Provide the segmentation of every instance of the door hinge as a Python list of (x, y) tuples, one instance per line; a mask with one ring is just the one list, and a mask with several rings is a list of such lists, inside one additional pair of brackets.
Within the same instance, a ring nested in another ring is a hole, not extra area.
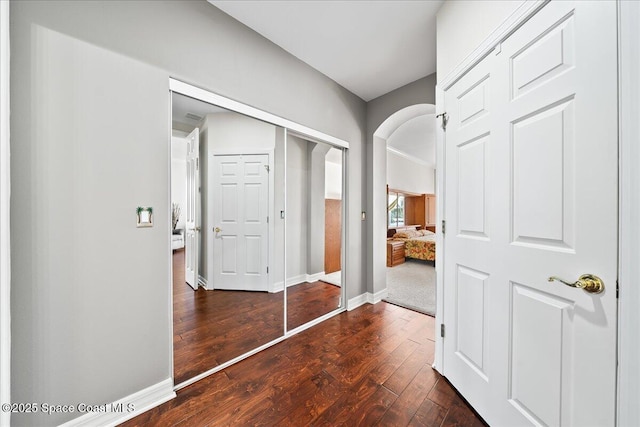
[(442, 220), (442, 234), (445, 234), (446, 226), (446, 221), (444, 220)]
[(442, 128), (445, 132), (449, 118), (448, 114), (445, 112), (442, 113), (437, 115), (436, 114), (436, 118), (442, 118)]
[(617, 280), (616, 281), (616, 297), (618, 300), (619, 296), (619, 284)]
[(200, 157), (196, 158), (196, 170), (199, 170), (199, 158)]
[(269, 222), (269, 216), (267, 216), (266, 221), (268, 224)]
[(265, 168), (267, 172), (270, 172), (270, 166), (268, 165), (264, 165)]
[(440, 337), (444, 338), (445, 336), (445, 326), (446, 325), (442, 324), (440, 326)]
[(267, 275), (269, 272), (269, 268), (267, 265), (266, 269)]

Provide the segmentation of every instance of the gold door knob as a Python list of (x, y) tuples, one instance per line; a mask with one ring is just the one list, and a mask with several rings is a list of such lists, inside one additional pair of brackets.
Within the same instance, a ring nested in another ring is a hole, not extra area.
[(590, 293), (601, 293), (605, 287), (603, 281), (598, 277), (594, 275), (590, 274), (585, 274), (581, 276), (576, 282), (572, 283), (563, 280), (555, 276), (548, 277), (548, 282), (558, 281), (566, 285), (571, 287), (580, 288)]
[(201, 228), (198, 226), (199, 227), (195, 227), (195, 231), (199, 232), (200, 230), (201, 232)]
[(217, 234), (218, 233), (223, 230), (220, 229), (222, 228), (217, 227), (216, 226), (214, 230)]

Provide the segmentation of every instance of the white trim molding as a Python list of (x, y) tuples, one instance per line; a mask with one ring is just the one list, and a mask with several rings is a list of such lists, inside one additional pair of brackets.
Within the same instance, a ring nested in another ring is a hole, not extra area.
[(170, 90), (197, 99), (255, 118), (287, 129), (289, 133), (314, 141), (318, 141), (345, 148), (349, 148), (349, 143), (346, 141), (272, 114), (225, 97), (172, 78), (170, 78)]
[(384, 299), (388, 297), (388, 288), (385, 288), (375, 293), (367, 293), (367, 302), (371, 304), (376, 304), (380, 302)]
[(347, 301), (347, 311), (351, 311), (367, 303), (367, 294), (369, 293), (364, 293), (352, 298)]
[[(444, 323), (444, 257), (445, 251), (444, 240), (444, 236), (442, 232), (442, 224), (445, 217), (444, 205), (445, 199), (444, 183), (445, 161), (445, 145), (446, 135), (441, 125), (437, 125), (436, 130), (436, 165), (441, 165), (440, 167), (436, 167), (435, 190), (436, 199), (439, 203), (436, 203), (436, 246), (438, 248), (438, 255), (435, 260), (436, 282), (436, 309), (435, 318), (436, 326)], [(443, 338), (436, 332), (435, 339), (435, 350), (434, 361), (433, 368), (443, 374), (444, 345)], [(444, 92), (440, 85), (436, 85), (435, 91), (436, 103), (436, 110), (437, 114), (441, 114), (445, 112), (444, 107)]]
[(618, 370), (618, 407), (617, 426), (640, 426), (640, 366), (637, 362), (640, 358), (640, 290), (637, 282), (640, 275), (640, 221), (640, 171), (637, 166), (640, 162), (640, 83), (638, 79), (640, 73), (640, 3), (633, 1), (622, 1), (618, 0), (618, 24), (619, 38), (618, 42), (619, 86), (619, 219), (619, 257)]
[[(176, 397), (176, 394), (173, 388), (173, 380), (169, 377), (168, 379), (135, 393), (114, 402), (108, 403), (101, 405), (92, 405), (97, 407), (95, 412), (88, 412), (81, 416), (61, 425), (61, 427), (67, 427), (112, 426), (118, 425)], [(86, 409), (78, 407), (77, 410), (84, 412)], [(104, 408), (103, 412), (99, 412), (98, 409), (102, 410)]]
[[(296, 276), (290, 277), (286, 279), (286, 284), (287, 288), (297, 285), (305, 283), (312, 283), (317, 281), (321, 279), (325, 275), (323, 271), (319, 273), (311, 274), (301, 274)], [(284, 291), (283, 281), (273, 282), (272, 291), (274, 293)]]
[[(11, 375), (10, 367), (11, 349), (10, 285), (11, 281), (10, 266), (10, 98), (10, 42), (9, 33), (10, 21), (9, 17), (10, 1), (0, 1), (0, 403), (10, 403)], [(0, 425), (10, 425), (10, 412), (0, 411)]]
[(388, 296), (388, 289), (386, 288), (375, 293), (367, 292), (350, 299), (347, 302), (347, 310), (351, 311), (365, 304), (376, 304), (380, 302)]

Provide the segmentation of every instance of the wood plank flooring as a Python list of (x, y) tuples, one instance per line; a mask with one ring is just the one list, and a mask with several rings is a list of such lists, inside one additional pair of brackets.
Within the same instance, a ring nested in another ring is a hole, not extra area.
[(287, 288), (287, 329), (291, 330), (332, 311), (339, 307), (341, 288), (321, 281), (309, 283), (302, 283)]
[[(284, 310), (283, 293), (207, 290), (200, 288), (195, 292), (184, 280), (184, 251), (176, 251), (173, 255), (174, 368), (175, 383), (178, 384), (247, 352), (278, 338), (284, 334)], [(290, 330), (336, 309), (339, 303), (340, 288), (323, 282), (314, 282), (292, 286), (287, 289), (288, 311), (287, 326)]]
[(124, 426), (214, 426), (229, 425), (282, 426), (358, 426), (485, 426), (482, 422), (441, 376), (431, 369), (434, 355), (434, 318), (387, 303), (382, 302), (375, 305), (365, 305), (350, 312), (342, 313), (245, 360), (179, 391), (176, 398), (127, 422)]

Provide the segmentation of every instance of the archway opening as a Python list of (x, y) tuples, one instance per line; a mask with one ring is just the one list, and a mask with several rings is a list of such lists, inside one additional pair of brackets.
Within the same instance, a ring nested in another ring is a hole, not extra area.
[[(435, 149), (436, 131), (435, 104), (418, 104), (403, 108), (388, 117), (374, 132), (371, 159), (372, 163), (371, 246), (372, 267), (370, 271), (374, 296), (433, 315), (435, 311), (435, 236), (423, 230), (435, 231)], [(408, 243), (402, 241), (403, 233), (394, 238), (397, 231), (406, 232), (419, 240)], [(424, 285), (419, 286), (416, 280), (429, 281), (428, 292)], [(421, 243), (431, 239), (433, 243)]]

